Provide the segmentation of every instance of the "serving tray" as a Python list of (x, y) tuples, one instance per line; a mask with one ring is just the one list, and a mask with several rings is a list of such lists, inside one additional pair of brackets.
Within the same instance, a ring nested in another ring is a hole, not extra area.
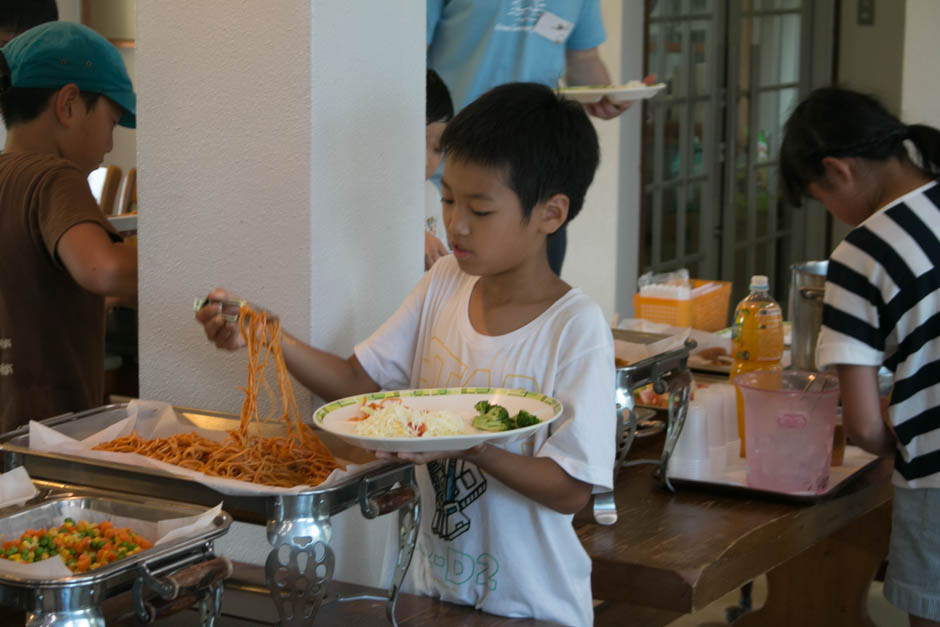
[(828, 498), (845, 488), (851, 481), (876, 463), (879, 458), (854, 446), (846, 446), (843, 464), (831, 467), (829, 480), (826, 490), (820, 493), (808, 492), (785, 492), (758, 488), (747, 485), (746, 476), (746, 461), (741, 459), (725, 468), (722, 472), (694, 478), (675, 473), (670, 469), (668, 476), (675, 486), (709, 490), (744, 496), (768, 498), (797, 502), (813, 503)]

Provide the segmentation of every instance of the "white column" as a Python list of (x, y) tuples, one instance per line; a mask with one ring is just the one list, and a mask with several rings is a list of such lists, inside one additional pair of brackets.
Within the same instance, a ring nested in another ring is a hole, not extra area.
[[(629, 110), (614, 120), (592, 119), (600, 140), (601, 161), (581, 212), (568, 229), (568, 245), (561, 278), (582, 289), (598, 302), (608, 317), (618, 311), (621, 317), (630, 317), (632, 310), (632, 295), (635, 290), (638, 264), (640, 193), (640, 152), (642, 103), (637, 103)], [(623, 84), (630, 80), (643, 78), (643, 3), (617, 0), (601, 0), (607, 39), (600, 47), (600, 56), (608, 68), (613, 84)]]
[(904, 36), (901, 106), (900, 114), (903, 121), (909, 123), (921, 123), (940, 128), (940, 88), (936, 80), (936, 41), (940, 28), (940, 4), (934, 0), (907, 0)]
[[(424, 2), (319, 0), (279, 2), (208, 0), (192, 3), (137, 0), (137, 26), (140, 306), (139, 318), (141, 397), (187, 406), (236, 411), (243, 397), (237, 388), (246, 380), (246, 354), (223, 354), (207, 344), (191, 310), (193, 299), (220, 284), (279, 313), (288, 330), (316, 345), (345, 355), (395, 309), (421, 274), (423, 249)], [(371, 582), (384, 560), (386, 523), (378, 534), (356, 514), (334, 519), (338, 578)], [(249, 554), (267, 550), (256, 529), (253, 542), (234, 548)], [(307, 394), (297, 393), (305, 414), (315, 405)]]

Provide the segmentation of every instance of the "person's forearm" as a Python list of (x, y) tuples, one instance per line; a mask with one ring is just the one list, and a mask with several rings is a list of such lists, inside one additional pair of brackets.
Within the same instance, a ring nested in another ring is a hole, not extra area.
[(591, 494), (591, 486), (572, 477), (550, 458), (524, 456), (511, 453), (499, 447), (486, 445), (477, 452), (469, 453), (462, 457), (504, 484), (523, 495), (543, 505), (561, 513), (572, 514), (581, 510), (587, 503)]
[(877, 367), (839, 364), (837, 368), (841, 393), (843, 426), (851, 443), (867, 451), (880, 456), (892, 455), (896, 447), (896, 438), (889, 426), (886, 416), (886, 406), (882, 408), (882, 403), (878, 393)]
[(602, 85), (608, 85), (611, 81), (608, 70), (600, 58), (597, 49), (585, 50), (569, 50), (566, 55), (566, 81), (569, 86)]
[(876, 424), (860, 420), (850, 415), (843, 414), (843, 419), (847, 436), (850, 442), (866, 451), (879, 456), (890, 456), (894, 454), (896, 446), (895, 436), (883, 421)]
[(317, 349), (302, 342), (282, 331), (282, 347), (287, 368), (298, 381), (317, 395), (327, 401), (363, 393), (379, 391), (379, 386), (368, 376), (355, 357), (345, 359), (337, 355)]

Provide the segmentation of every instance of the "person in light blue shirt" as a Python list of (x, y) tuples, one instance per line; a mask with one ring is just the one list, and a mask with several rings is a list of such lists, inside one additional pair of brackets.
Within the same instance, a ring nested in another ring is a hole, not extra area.
[[(556, 87), (563, 76), (569, 86), (611, 84), (610, 76), (598, 53), (598, 47), (606, 38), (599, 0), (427, 0), (427, 66), (438, 73), (450, 90), (458, 111), (493, 87), (510, 82), (534, 82)], [(630, 107), (630, 102), (613, 102), (605, 98), (601, 101), (584, 105), (588, 113), (602, 119), (612, 119)], [(565, 230), (561, 229), (549, 239), (548, 252), (551, 268), (560, 275), (566, 244)], [(434, 182), (439, 181), (439, 171)]]

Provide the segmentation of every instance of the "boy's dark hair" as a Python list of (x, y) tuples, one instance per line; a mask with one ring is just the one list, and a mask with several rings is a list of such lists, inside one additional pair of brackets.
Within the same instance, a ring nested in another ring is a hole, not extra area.
[(909, 161), (905, 140), (910, 140), (920, 153), (923, 162), (922, 169), (934, 178), (940, 173), (940, 130), (926, 125), (905, 125), (872, 96), (839, 87), (828, 87), (815, 90), (797, 106), (786, 123), (780, 156), (780, 171), (787, 201), (794, 206), (800, 205), (809, 185), (824, 178), (823, 157), (854, 157), (877, 161), (896, 159)]
[(446, 85), (438, 74), (432, 69), (427, 69), (426, 76), (426, 124), (430, 124), (436, 122), (448, 122), (454, 117), (454, 108), (450, 93)]
[(524, 221), (528, 220), (536, 204), (560, 192), (569, 198), (568, 222), (579, 213), (599, 162), (599, 148), (597, 134), (582, 106), (558, 95), (549, 87), (534, 83), (509, 83), (492, 89), (467, 106), (449, 123), (442, 136), (442, 149), (446, 158), (462, 160), (487, 167), (506, 170), (507, 185), (518, 197), (522, 208)]
[(43, 23), (58, 20), (58, 10), (55, 0), (3, 0), (0, 4), (0, 28), (17, 33), (21, 33), (33, 27)]
[[(0, 112), (3, 116), (5, 127), (9, 129), (16, 124), (28, 123), (44, 112), (49, 105), (54, 94), (62, 88), (28, 88), (6, 87), (0, 89)], [(101, 94), (89, 92), (81, 92), (81, 96), (87, 109), (91, 110), (96, 106)]]

